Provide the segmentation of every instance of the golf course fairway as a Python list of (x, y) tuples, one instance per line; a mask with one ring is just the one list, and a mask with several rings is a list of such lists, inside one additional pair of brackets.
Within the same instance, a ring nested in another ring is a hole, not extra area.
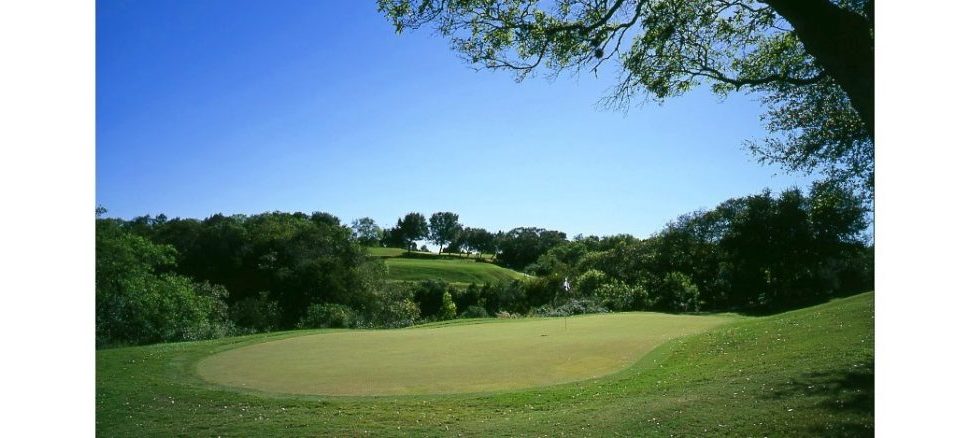
[(306, 335), (254, 344), (221, 352), (202, 359), (197, 366), (197, 372), (205, 381), (240, 389), (286, 394), (347, 396), (446, 394), (502, 391), (557, 384), (599, 377), (625, 369), (650, 351), (671, 339), (701, 332), (734, 319), (730, 316), (673, 315), (653, 313), (618, 313), (556, 318), (478, 321), (390, 330), (358, 330)]

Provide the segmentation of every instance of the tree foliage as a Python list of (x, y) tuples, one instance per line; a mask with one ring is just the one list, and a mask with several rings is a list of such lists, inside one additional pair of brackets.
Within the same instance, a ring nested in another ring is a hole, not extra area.
[(504, 234), (498, 243), (497, 261), (504, 266), (521, 271), (526, 269), (526, 267), (537, 261), (542, 254), (559, 244), (566, 241), (566, 234), (562, 232), (533, 227), (520, 227), (511, 230)]
[(459, 222), (459, 215), (451, 212), (438, 212), (431, 215), (429, 226), (429, 236), (432, 242), (439, 246), (439, 253), (441, 253), (442, 248), (450, 243), (455, 241), (459, 237), (462, 227)]
[(96, 223), (96, 341), (99, 346), (119, 344), (141, 344), (155, 342), (205, 339), (225, 335), (229, 330), (226, 305), (223, 300), (227, 294), (225, 288), (205, 282), (196, 282), (189, 278), (172, 273), (177, 255), (176, 249), (168, 245), (159, 245), (124, 228), (118, 220), (98, 219)]
[(428, 237), (429, 229), (427, 221), (424, 215), (420, 213), (412, 212), (404, 216), (404, 218), (398, 220), (396, 227), (399, 231), (401, 236), (406, 243), (409, 253), (415, 245), (415, 241)]
[[(382, 258), (368, 255), (353, 232), (332, 215), (276, 212), (253, 215), (213, 215), (203, 220), (141, 216), (128, 221), (98, 217), (96, 232), (97, 345), (185, 340), (302, 327), (401, 327), (424, 321), (464, 316), (534, 314), (556, 316), (603, 311), (656, 310), (678, 312), (705, 310), (771, 311), (812, 304), (834, 295), (872, 290), (873, 248), (864, 234), (867, 224), (865, 202), (842, 184), (829, 181), (815, 184), (808, 194), (794, 188), (774, 195), (770, 191), (725, 201), (715, 208), (682, 215), (653, 236), (641, 240), (629, 235), (575, 237), (569, 241), (563, 232), (527, 226), (493, 234), (483, 229), (466, 229), (461, 242), (480, 252), (497, 250), (497, 262), (533, 275), (509, 282), (461, 285), (441, 281), (389, 282)], [(404, 236), (405, 229), (419, 229), (424, 216), (411, 212), (389, 233)], [(573, 288), (563, 287), (567, 277)]]
[(873, 1), (854, 0), (559, 0), (548, 2), (521, 0), (499, 2), (488, 0), (378, 0), (378, 6), (399, 32), (429, 25), (451, 40), (453, 48), (470, 64), (490, 69), (512, 70), (520, 80), (542, 67), (554, 75), (568, 69), (597, 71), (607, 62), (616, 63), (617, 84), (604, 103), (623, 108), (642, 95), (661, 101), (707, 83), (719, 96), (738, 91), (757, 92), (769, 109), (763, 118), (772, 136), (751, 145), (751, 149), (763, 162), (773, 162), (795, 171), (823, 171), (834, 179), (847, 180), (871, 194), (874, 128), (874, 34)]
[(351, 227), (353, 231), (353, 235), (361, 245), (368, 246), (376, 246), (380, 241), (383, 235), (383, 231), (371, 217), (363, 217), (354, 220)]

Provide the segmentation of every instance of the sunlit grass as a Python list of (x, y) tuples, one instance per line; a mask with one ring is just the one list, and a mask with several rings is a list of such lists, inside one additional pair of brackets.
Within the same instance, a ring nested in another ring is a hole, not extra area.
[[(552, 386), (487, 393), (444, 395), (368, 397), (283, 396), (231, 389), (204, 381), (195, 371), (199, 361), (215, 353), (247, 345), (326, 331), (280, 333), (207, 341), (97, 351), (97, 431), (99, 435), (154, 436), (188, 435), (257, 436), (357, 435), (484, 436), (506, 435), (741, 436), (864, 436), (873, 434), (873, 293), (868, 293), (813, 307), (768, 317), (740, 319), (704, 332), (662, 344), (627, 369), (607, 376)], [(494, 362), (504, 361), (504, 355), (495, 355)]]
[(623, 313), (572, 317), (567, 320), (552, 318), (534, 318), (467, 325), (434, 326), (403, 330), (364, 330), (304, 336), (252, 345), (220, 353), (201, 361), (198, 370), (207, 380), (240, 388), (296, 394), (349, 395), (398, 395), (498, 391), (554, 384), (603, 376), (629, 366), (650, 350), (673, 338), (702, 331), (731, 319), (723, 316), (695, 316), (652, 313)]
[(482, 284), (486, 282), (494, 284), (511, 280), (528, 278), (525, 274), (495, 265), (490, 263), (476, 262), (472, 260), (445, 259), (392, 258), (388, 258), (384, 260), (388, 268), (389, 280), (415, 281), (439, 279), (451, 283), (473, 283)]

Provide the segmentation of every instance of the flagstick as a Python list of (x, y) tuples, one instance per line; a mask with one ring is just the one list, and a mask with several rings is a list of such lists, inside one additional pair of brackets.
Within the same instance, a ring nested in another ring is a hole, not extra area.
[[(568, 296), (571, 287), (568, 280), (568, 277), (565, 277), (564, 280), (563, 285), (563, 289)], [(567, 320), (569, 315), (568, 314), (564, 316), (564, 331), (568, 330), (567, 325)]]

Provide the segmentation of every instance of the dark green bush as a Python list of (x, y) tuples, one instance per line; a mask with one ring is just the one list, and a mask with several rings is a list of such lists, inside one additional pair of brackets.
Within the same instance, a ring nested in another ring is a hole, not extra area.
[(534, 309), (532, 313), (536, 316), (551, 317), (558, 317), (583, 314), (602, 313), (606, 313), (610, 310), (602, 306), (594, 300), (590, 299), (571, 299), (559, 306), (554, 306), (550, 304), (544, 305)]
[(344, 305), (327, 303), (329, 304), (314, 304), (308, 307), (306, 315), (300, 321), (298, 326), (301, 328), (348, 328), (352, 327), (356, 324), (357, 316), (356, 312), (348, 306)]
[(243, 332), (265, 332), (270, 331), (279, 327), (280, 313), (277, 301), (271, 299), (268, 292), (264, 291), (259, 293), (256, 297), (248, 297), (232, 305), (230, 309), (230, 317), (234, 324)]
[(488, 317), (487, 312), (484, 307), (476, 305), (472, 305), (467, 308), (461, 315), (462, 318), (483, 318)]
[(649, 296), (644, 286), (630, 286), (622, 282), (615, 281), (611, 281), (601, 285), (595, 290), (594, 295), (599, 301), (601, 305), (612, 311), (638, 311), (647, 310), (654, 306), (654, 301)]
[(167, 272), (173, 266), (178, 254), (171, 246), (156, 244), (121, 227), (117, 221), (98, 219), (96, 234), (96, 345), (101, 346), (205, 339), (227, 335), (231, 330), (223, 300), (228, 292), (221, 286), (195, 282), (189, 278)]

